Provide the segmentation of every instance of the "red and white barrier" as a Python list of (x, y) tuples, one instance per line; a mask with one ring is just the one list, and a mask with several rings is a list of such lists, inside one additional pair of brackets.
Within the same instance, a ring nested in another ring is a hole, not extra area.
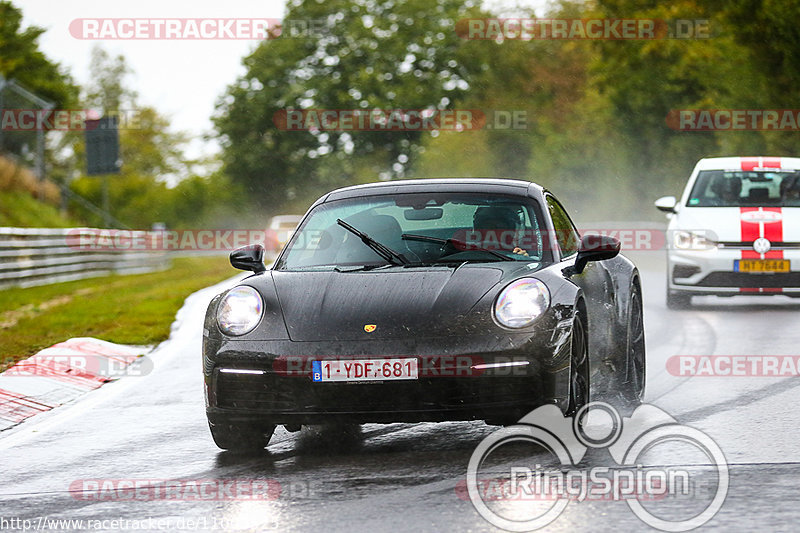
[(138, 358), (143, 356), (150, 349), (116, 344), (92, 338), (74, 338), (42, 350), (28, 359), (20, 361), (0, 375), (0, 432), (31, 417), (73, 400), (85, 393), (125, 375), (125, 369)]

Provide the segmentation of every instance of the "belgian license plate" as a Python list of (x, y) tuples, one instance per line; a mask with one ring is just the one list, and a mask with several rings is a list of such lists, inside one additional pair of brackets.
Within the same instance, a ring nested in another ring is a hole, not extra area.
[(774, 259), (757, 259), (753, 260), (736, 260), (734, 270), (738, 272), (790, 272), (790, 260)]
[(381, 359), (331, 360), (312, 361), (312, 378), (314, 382), (368, 381), (403, 380), (418, 379), (418, 358), (382, 358)]

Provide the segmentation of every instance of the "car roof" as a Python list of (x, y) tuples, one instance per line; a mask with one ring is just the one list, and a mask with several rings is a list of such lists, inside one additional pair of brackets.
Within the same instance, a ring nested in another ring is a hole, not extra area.
[(735, 157), (718, 157), (701, 159), (696, 166), (696, 170), (700, 171), (705, 170), (742, 170), (748, 168), (764, 169), (768, 168), (775, 169), (800, 169), (800, 158), (790, 157), (748, 156), (739, 156)]
[(528, 196), (534, 196), (530, 192), (534, 192), (541, 194), (545, 191), (542, 187), (529, 181), (514, 179), (490, 178), (433, 178), (429, 179), (420, 179), (389, 181), (351, 186), (334, 190), (319, 201), (323, 202), (361, 196), (437, 191), (446, 192), (461, 192), (494, 193)]
[(271, 222), (298, 222), (304, 217), (301, 215), (276, 215), (271, 218)]

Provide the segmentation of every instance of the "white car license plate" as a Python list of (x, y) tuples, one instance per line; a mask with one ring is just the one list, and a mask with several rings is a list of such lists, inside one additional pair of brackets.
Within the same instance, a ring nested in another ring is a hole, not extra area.
[(314, 382), (368, 381), (385, 380), (401, 380), (418, 379), (418, 358), (392, 358), (382, 359), (324, 360), (312, 362), (312, 378)]
[(742, 272), (791, 272), (790, 260), (772, 259), (770, 260), (739, 260), (735, 261), (735, 271)]

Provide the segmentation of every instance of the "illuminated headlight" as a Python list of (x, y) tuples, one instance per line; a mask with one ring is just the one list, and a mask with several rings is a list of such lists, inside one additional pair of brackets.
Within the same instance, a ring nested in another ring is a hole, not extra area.
[(685, 250), (707, 250), (717, 248), (717, 243), (711, 239), (706, 235), (700, 233), (687, 231), (675, 231), (673, 241), (676, 249)]
[(494, 315), (498, 323), (509, 328), (522, 328), (530, 325), (548, 309), (550, 302), (550, 294), (546, 285), (538, 279), (530, 278), (523, 278), (510, 284), (503, 289), (498, 296), (494, 308)]
[(236, 336), (243, 335), (253, 330), (260, 321), (263, 310), (263, 301), (261, 296), (254, 288), (247, 286), (239, 286), (228, 292), (218, 305), (217, 321), (221, 331), (228, 335)]

